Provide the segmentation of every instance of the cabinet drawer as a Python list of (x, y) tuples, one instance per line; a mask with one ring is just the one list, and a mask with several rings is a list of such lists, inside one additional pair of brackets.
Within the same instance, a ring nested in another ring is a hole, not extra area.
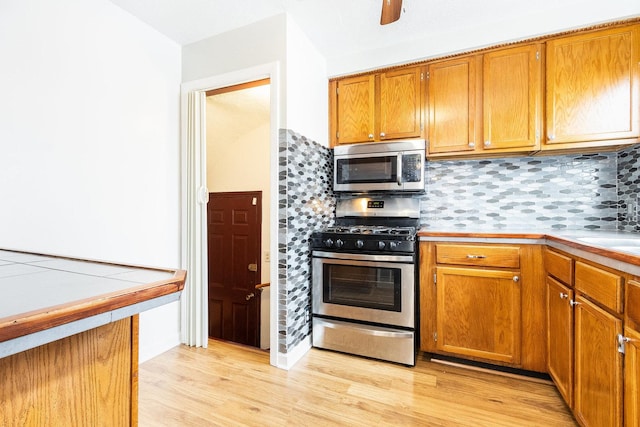
[(633, 280), (629, 280), (626, 285), (625, 311), (626, 319), (626, 326), (630, 326), (636, 330), (640, 330), (640, 282)]
[(520, 268), (520, 248), (517, 246), (500, 246), (478, 245), (448, 244), (436, 244), (436, 261), (440, 264), (467, 265), (506, 268)]
[(622, 314), (622, 278), (618, 275), (578, 261), (575, 264), (575, 289), (587, 295), (604, 306), (617, 312)]
[(545, 250), (544, 258), (545, 268), (548, 274), (553, 276), (568, 285), (573, 285), (573, 269), (574, 271), (573, 261), (571, 258), (548, 249)]

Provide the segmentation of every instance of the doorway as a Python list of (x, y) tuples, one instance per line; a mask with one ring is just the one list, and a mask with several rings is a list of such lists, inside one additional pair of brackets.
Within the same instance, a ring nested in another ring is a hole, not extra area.
[[(234, 256), (226, 260), (234, 265), (225, 266), (212, 260), (210, 255), (207, 263), (208, 273), (209, 308), (208, 320), (209, 336), (221, 338), (266, 349), (270, 348), (270, 325), (271, 297), (270, 286), (263, 286), (270, 282), (270, 172), (270, 125), (271, 121), (270, 100), (270, 79), (262, 79), (250, 82), (206, 91), (206, 185), (210, 193), (237, 194), (232, 203), (244, 203), (244, 213), (248, 212), (254, 197), (262, 201), (257, 217), (261, 219), (263, 225), (252, 231), (251, 239), (259, 243), (257, 250), (251, 254), (251, 260), (244, 256)], [(212, 250), (210, 238), (217, 239), (231, 227), (229, 223), (218, 229), (213, 223), (206, 226), (214, 228), (214, 236), (208, 231), (209, 250)], [(243, 200), (241, 194), (248, 195), (247, 191), (254, 193)], [(215, 214), (220, 218), (223, 212), (218, 210)], [(253, 290), (248, 289), (248, 282), (252, 282)], [(223, 283), (221, 274), (227, 275)], [(235, 278), (228, 274), (233, 271)], [(254, 288), (262, 283), (260, 289)], [(230, 209), (239, 209), (239, 205)], [(228, 203), (232, 199), (226, 197)], [(245, 232), (236, 230), (240, 234)]]

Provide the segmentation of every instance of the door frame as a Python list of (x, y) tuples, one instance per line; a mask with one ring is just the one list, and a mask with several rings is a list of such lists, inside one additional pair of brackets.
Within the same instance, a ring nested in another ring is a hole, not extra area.
[[(200, 195), (209, 194), (206, 185), (206, 132), (202, 128), (195, 147), (188, 147), (187, 134), (187, 123), (188, 97), (190, 93), (200, 94), (204, 105), (204, 93), (209, 90), (236, 85), (266, 78), (270, 79), (270, 199), (270, 212), (271, 220), (269, 225), (270, 239), (270, 253), (275, 255), (270, 264), (269, 276), (270, 280), (270, 365), (287, 369), (286, 354), (278, 352), (278, 299), (279, 289), (277, 269), (279, 236), (278, 229), (278, 156), (280, 113), (280, 62), (276, 61), (254, 67), (183, 83), (181, 87), (181, 265), (188, 265), (189, 255), (201, 260), (206, 254), (206, 203), (189, 207), (187, 200), (187, 187), (189, 183), (197, 188)], [(205, 215), (200, 215), (200, 234), (195, 254), (190, 254), (187, 248), (187, 225), (188, 213), (195, 210), (205, 211)], [(189, 148), (194, 149), (197, 163), (200, 167), (189, 176), (187, 172), (187, 152)], [(207, 274), (206, 263), (200, 262), (201, 271), (189, 271), (189, 274), (200, 274), (203, 278), (201, 285), (206, 288)], [(207, 331), (207, 316), (205, 312), (199, 319), (203, 330)], [(199, 110), (199, 121), (205, 124), (206, 110), (203, 106)], [(206, 299), (206, 289), (204, 289), (204, 294)]]

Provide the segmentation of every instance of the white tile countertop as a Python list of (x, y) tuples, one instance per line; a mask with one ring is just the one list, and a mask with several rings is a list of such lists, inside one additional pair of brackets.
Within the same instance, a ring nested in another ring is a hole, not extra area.
[(186, 276), (186, 271), (131, 266), (13, 251), (0, 249), (0, 291), (2, 295), (0, 302), (0, 358), (120, 319), (178, 299)]

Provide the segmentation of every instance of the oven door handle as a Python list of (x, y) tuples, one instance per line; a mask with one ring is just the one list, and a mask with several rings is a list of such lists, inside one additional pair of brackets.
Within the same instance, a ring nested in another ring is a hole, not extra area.
[(322, 326), (326, 328), (337, 329), (348, 329), (355, 330), (359, 332), (364, 332), (368, 335), (375, 336), (395, 338), (413, 338), (414, 333), (410, 331), (397, 331), (383, 330), (366, 327), (352, 326), (345, 322), (341, 322), (338, 324), (327, 322), (323, 322)]
[(324, 258), (342, 260), (347, 260), (371, 262), (390, 262), (413, 263), (415, 259), (413, 255), (386, 255), (364, 254), (343, 253), (322, 251), (312, 251), (312, 258)]

